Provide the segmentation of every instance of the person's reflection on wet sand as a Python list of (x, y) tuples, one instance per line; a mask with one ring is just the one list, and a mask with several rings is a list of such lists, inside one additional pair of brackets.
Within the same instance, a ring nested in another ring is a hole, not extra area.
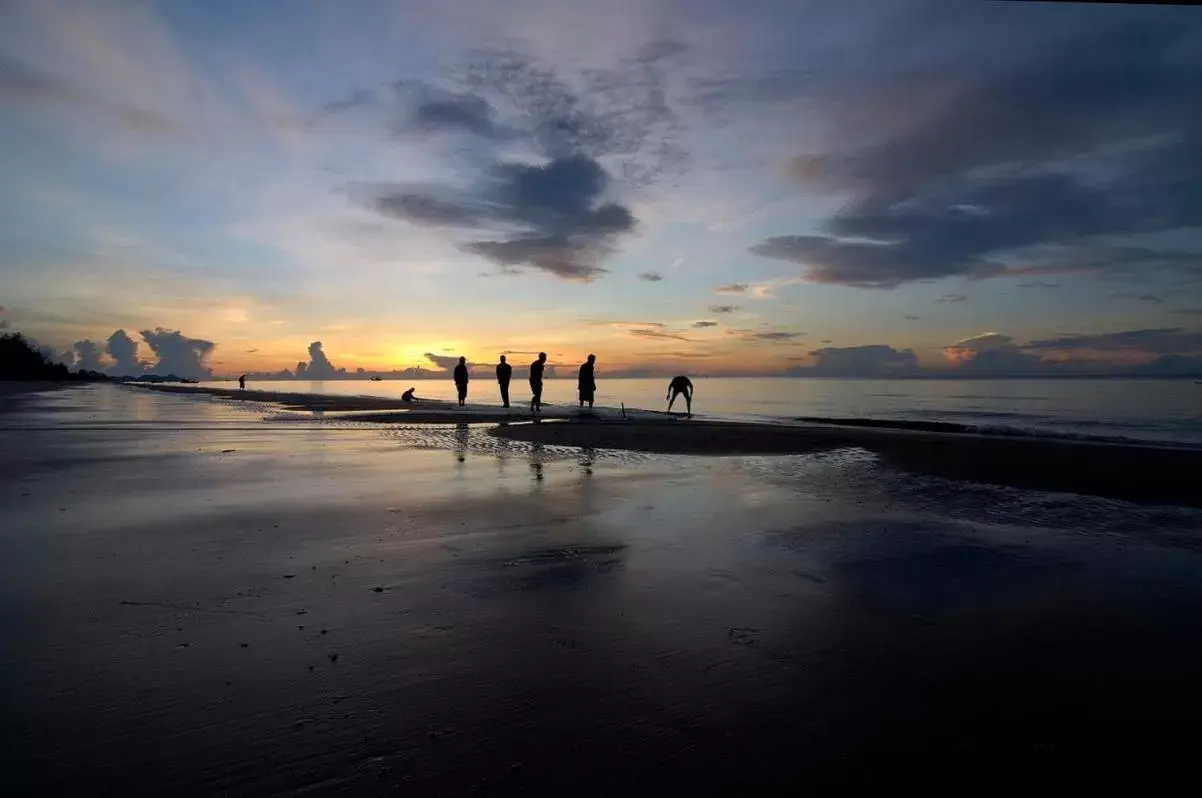
[(583, 447), (581, 450), (579, 465), (586, 476), (592, 476), (593, 472), (593, 467), (596, 457), (595, 450), (589, 447)]
[(533, 443), (530, 453), (530, 466), (533, 477), (536, 481), (542, 481), (544, 478), (544, 468), (543, 464), (544, 452), (543, 444)]
[(470, 432), (469, 425), (465, 423), (456, 424), (455, 441), (455, 445), (454, 449), (458, 462), (462, 463), (465, 462), (467, 449), (469, 444), (469, 436)]

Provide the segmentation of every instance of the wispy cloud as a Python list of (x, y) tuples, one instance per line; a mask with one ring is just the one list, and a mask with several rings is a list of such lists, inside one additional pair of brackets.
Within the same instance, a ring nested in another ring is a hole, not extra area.
[(709, 312), (719, 314), (728, 314), (736, 312), (739, 308), (739, 306), (731, 304), (724, 304), (720, 305), (712, 305), (708, 308)]
[(677, 333), (667, 332), (662, 329), (654, 328), (635, 328), (627, 331), (632, 336), (645, 339), (651, 339), (674, 340), (688, 342), (692, 342), (692, 339)]
[(1107, 296), (1111, 299), (1120, 299), (1140, 301), (1158, 305), (1163, 303), (1163, 299), (1158, 296), (1150, 294), (1122, 293), (1113, 293)]
[(663, 275), (657, 272), (645, 272), (638, 274), (638, 279), (647, 282), (658, 282), (664, 280)]
[(732, 283), (730, 284), (722, 285), (715, 288), (714, 290), (716, 294), (744, 294), (748, 289), (750, 285), (743, 283)]
[(691, 327), (699, 329), (714, 327), (718, 326), (718, 322), (709, 320), (701, 320), (693, 323)]
[(967, 296), (963, 294), (946, 294), (937, 298), (935, 301), (941, 303), (957, 303), (967, 301)]

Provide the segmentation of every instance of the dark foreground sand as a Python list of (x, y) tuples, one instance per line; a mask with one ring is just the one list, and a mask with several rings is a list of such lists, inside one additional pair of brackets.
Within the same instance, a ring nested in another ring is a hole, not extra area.
[(6, 795), (581, 795), (848, 794), (864, 783), (889, 791), (1093, 790), (1138, 777), (1141, 792), (1160, 793), (1193, 768), (1202, 697), (1202, 512), (911, 477), (856, 448), (780, 457), (697, 458), (565, 449), (498, 438), (468, 427), (327, 425), (264, 421), (261, 409), (97, 386), (43, 395), (0, 422), (0, 766)]

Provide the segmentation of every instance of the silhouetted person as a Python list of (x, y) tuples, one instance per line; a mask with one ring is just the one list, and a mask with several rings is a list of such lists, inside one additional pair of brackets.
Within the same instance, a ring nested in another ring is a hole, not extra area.
[(688, 377), (681, 375), (673, 378), (670, 383), (668, 390), (668, 411), (670, 412), (673, 404), (678, 395), (684, 394), (687, 407), (687, 413), (691, 418), (691, 400), (693, 393), (693, 385)]
[(541, 412), (541, 398), (543, 387), (543, 380), (544, 368), (547, 357), (546, 352), (540, 352), (537, 360), (532, 363), (530, 367), (529, 380), (532, 392), (531, 407), (532, 412)]
[(246, 376), (245, 374), (238, 378), (239, 385), (239, 389), (243, 391), (245, 390)]
[(402, 394), (401, 398), (403, 402), (411, 403), (415, 401), (415, 387), (411, 387)]
[(454, 368), (453, 377), (457, 389), (459, 406), (464, 406), (468, 388), (469, 376), (465, 357), (461, 356), (458, 363)]
[(582, 409), (586, 401), (591, 409), (593, 408), (596, 388), (594, 374), (594, 369), (596, 357), (594, 354), (589, 354), (587, 358), (587, 362), (580, 367), (578, 378), (578, 386), (580, 406)]
[(508, 364), (504, 355), (500, 355), (500, 361), (496, 367), (496, 375), (499, 386), (501, 397), (505, 408), (510, 408), (509, 395), (509, 387), (512, 371), (512, 366)]

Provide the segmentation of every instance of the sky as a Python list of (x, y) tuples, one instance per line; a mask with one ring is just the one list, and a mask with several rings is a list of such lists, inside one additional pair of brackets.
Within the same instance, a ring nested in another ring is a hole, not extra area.
[(596, 352), (598, 374), (1009, 375), (1056, 373), (1202, 373), (1202, 30), (1202, 12), (1189, 7), (913, 0), (614, 0), (605, 4), (556, 0), (126, 1), (5, 0), (0, 18), (0, 328), (21, 332), (80, 368), (202, 376), (306, 369), (310, 375), (445, 369), (448, 356), (488, 366), (503, 352), (522, 365), (543, 349), (563, 369)]

